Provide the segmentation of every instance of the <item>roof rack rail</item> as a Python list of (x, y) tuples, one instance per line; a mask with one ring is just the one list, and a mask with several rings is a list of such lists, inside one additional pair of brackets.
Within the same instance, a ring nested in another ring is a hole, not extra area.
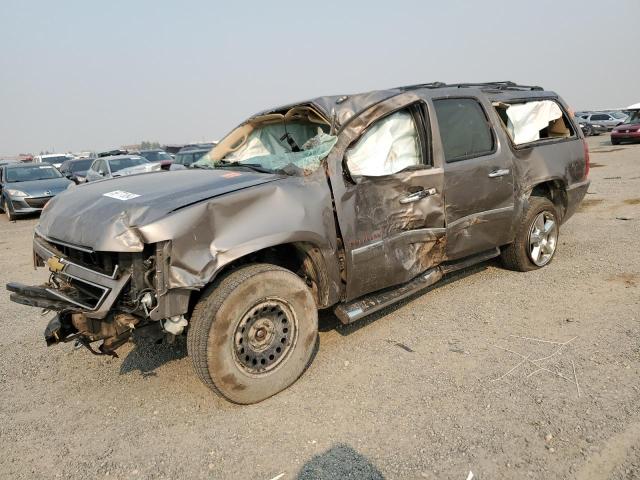
[(539, 86), (520, 85), (512, 81), (483, 82), (475, 83), (462, 83), (448, 84), (436, 81), (429, 83), (412, 85), (408, 86), (400, 87), (401, 90), (412, 90), (420, 88), (475, 88), (473, 87), (482, 88), (489, 88), (499, 90), (525, 90), (540, 91), (545, 89)]

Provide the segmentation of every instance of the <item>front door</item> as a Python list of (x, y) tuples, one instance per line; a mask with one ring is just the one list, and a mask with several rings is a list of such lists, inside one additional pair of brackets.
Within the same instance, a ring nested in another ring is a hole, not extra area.
[(454, 260), (508, 243), (514, 212), (514, 189), (512, 156), (503, 134), (492, 127), (488, 115), (496, 116), (489, 104), (484, 105), (478, 98), (463, 97), (437, 99), (433, 101), (436, 119), (433, 134), (440, 141), (434, 142), (436, 154), (441, 159), (444, 169), (445, 212), (447, 229), (447, 242), (446, 251), (447, 259)]
[(328, 160), (331, 185), (333, 189), (339, 226), (344, 243), (346, 278), (346, 297), (350, 300), (371, 292), (406, 282), (440, 261), (443, 254), (445, 227), (442, 195), (443, 181), (443, 169), (432, 162), (428, 113), (425, 105), (414, 93), (405, 93), (371, 107), (349, 123), (340, 134), (338, 143)]

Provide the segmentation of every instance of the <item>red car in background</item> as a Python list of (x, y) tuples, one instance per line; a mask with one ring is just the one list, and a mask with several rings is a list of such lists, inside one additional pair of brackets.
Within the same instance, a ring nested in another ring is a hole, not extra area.
[(640, 110), (633, 110), (626, 121), (622, 124), (614, 128), (611, 133), (611, 142), (613, 145), (617, 145), (624, 141), (640, 141)]

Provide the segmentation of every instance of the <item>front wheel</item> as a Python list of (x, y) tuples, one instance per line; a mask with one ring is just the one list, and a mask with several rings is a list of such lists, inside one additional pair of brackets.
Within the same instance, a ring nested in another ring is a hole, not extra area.
[(318, 331), (318, 319), (316, 305), (309, 288), (299, 277), (290, 271), (271, 264), (254, 264), (239, 268), (218, 280), (204, 293), (194, 309), (188, 333), (187, 346), (196, 372), (200, 379), (215, 392), (235, 403), (248, 404), (259, 402), (285, 389), (299, 378), (310, 362), (316, 346)]
[(11, 222), (15, 220), (15, 214), (11, 211), (6, 198), (2, 200), (2, 207), (8, 220)]
[(551, 262), (557, 248), (559, 232), (559, 217), (555, 205), (546, 197), (531, 196), (528, 200), (528, 204), (523, 214), (513, 243), (503, 248), (501, 255), (503, 263), (507, 268), (518, 271), (528, 271), (540, 268)]

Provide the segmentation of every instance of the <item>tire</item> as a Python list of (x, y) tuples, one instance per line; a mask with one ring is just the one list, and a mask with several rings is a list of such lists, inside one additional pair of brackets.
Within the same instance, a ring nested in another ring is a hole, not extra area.
[(617, 139), (613, 139), (612, 137), (611, 141), (612, 145), (618, 145), (620, 144), (620, 140)]
[(315, 302), (308, 286), (296, 275), (290, 271), (271, 264), (253, 264), (242, 267), (215, 281), (204, 293), (194, 308), (187, 336), (187, 346), (196, 374), (213, 391), (234, 403), (247, 404), (257, 403), (283, 390), (295, 382), (302, 374), (310, 363), (315, 350), (318, 336), (318, 316)]
[[(505, 267), (512, 270), (524, 272), (541, 268), (549, 264), (553, 258), (557, 247), (559, 232), (559, 215), (554, 204), (547, 197), (531, 196), (523, 213), (516, 232), (516, 236), (513, 243), (503, 248), (501, 254), (502, 261)], [(548, 225), (549, 229), (549, 237), (546, 237), (546, 243), (541, 243)], [(541, 218), (544, 229), (538, 229)], [(535, 250), (535, 244), (539, 245), (539, 250)], [(554, 225), (550, 225), (547, 221), (552, 221)], [(534, 257), (539, 260), (534, 262)], [(534, 241), (540, 239), (539, 243)]]
[(7, 218), (10, 222), (15, 221), (16, 217), (14, 213), (12, 213), (8, 205), (6, 198), (4, 199), (3, 200), (2, 207)]

